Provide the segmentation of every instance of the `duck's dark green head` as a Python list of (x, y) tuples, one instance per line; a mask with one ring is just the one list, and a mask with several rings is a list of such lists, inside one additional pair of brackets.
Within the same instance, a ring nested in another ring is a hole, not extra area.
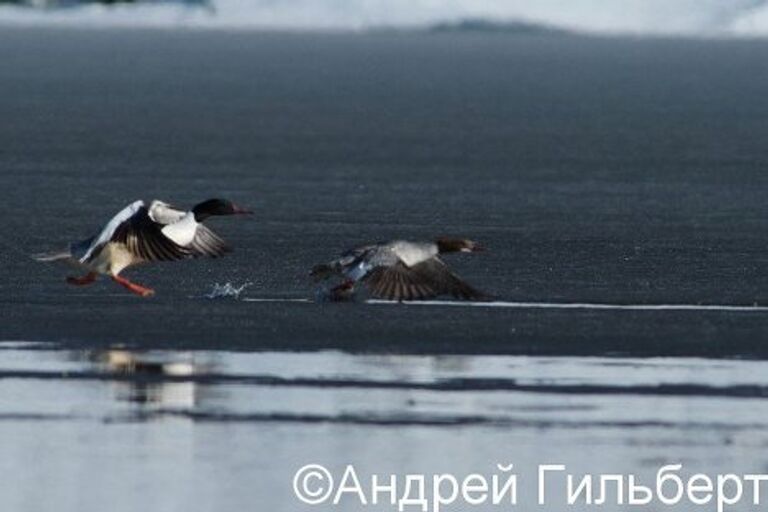
[(254, 212), (241, 207), (226, 199), (213, 198), (200, 203), (194, 206), (192, 210), (195, 216), (196, 221), (201, 222), (211, 216), (219, 216), (245, 214), (251, 214)]

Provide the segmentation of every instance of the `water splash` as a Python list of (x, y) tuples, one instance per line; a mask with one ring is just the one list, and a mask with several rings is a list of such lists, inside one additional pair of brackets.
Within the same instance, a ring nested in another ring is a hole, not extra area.
[(229, 282), (223, 284), (215, 283), (211, 291), (205, 295), (206, 298), (211, 299), (231, 298), (236, 300), (240, 300), (241, 296), (245, 289), (254, 284), (250, 282), (246, 282), (240, 285), (236, 285)]

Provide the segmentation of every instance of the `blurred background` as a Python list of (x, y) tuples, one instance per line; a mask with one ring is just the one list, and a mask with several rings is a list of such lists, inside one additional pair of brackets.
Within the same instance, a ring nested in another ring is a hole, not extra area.
[(463, 28), (486, 28), (515, 30), (535, 26), (588, 32), (668, 35), (723, 36), (763, 36), (768, 34), (768, 3), (763, 0), (630, 0), (619, 2), (603, 0), (540, 0), (535, 2), (523, 0), (212, 0), (0, 0), (0, 21), (15, 23), (90, 23), (103, 25), (188, 26), (289, 29), (348, 30), (388, 28), (444, 27), (445, 23)]

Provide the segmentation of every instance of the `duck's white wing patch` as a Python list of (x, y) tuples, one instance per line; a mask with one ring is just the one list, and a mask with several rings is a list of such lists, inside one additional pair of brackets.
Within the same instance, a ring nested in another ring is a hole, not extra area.
[(100, 233), (91, 239), (89, 245), (82, 255), (78, 258), (81, 263), (85, 263), (91, 258), (95, 251), (103, 246), (111, 240), (118, 227), (130, 219), (145, 206), (143, 200), (137, 200), (127, 206), (116, 214), (103, 228)]
[(178, 245), (184, 247), (191, 245), (196, 235), (199, 224), (196, 220), (193, 212), (188, 212), (176, 221), (164, 226), (161, 230), (162, 234)]
[(151, 220), (162, 225), (169, 225), (181, 221), (189, 212), (181, 210), (172, 206), (169, 204), (159, 200), (153, 200), (148, 209), (148, 214)]
[(164, 226), (160, 232), (171, 241), (180, 246), (191, 251), (192, 255), (196, 256), (219, 257), (232, 250), (226, 243), (212, 231), (202, 224), (196, 221), (194, 213), (189, 212), (175, 223)]

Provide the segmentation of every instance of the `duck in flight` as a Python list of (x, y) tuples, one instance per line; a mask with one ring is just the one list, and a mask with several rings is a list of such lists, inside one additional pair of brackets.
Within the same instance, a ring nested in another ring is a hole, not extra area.
[(363, 283), (372, 297), (395, 301), (423, 300), (442, 295), (450, 295), (457, 299), (470, 300), (489, 300), (489, 296), (469, 285), (450, 270), (439, 255), (456, 252), (476, 252), (484, 249), (477, 243), (466, 239), (440, 238), (433, 242), (413, 242), (401, 240), (359, 247), (343, 253), (340, 258), (314, 267), (310, 275), (319, 281), (335, 276), (340, 276), (345, 280), (331, 290), (331, 300), (343, 300), (353, 297), (356, 283)]
[(147, 206), (144, 201), (138, 200), (128, 205), (114, 216), (99, 233), (85, 240), (71, 244), (66, 251), (34, 256), (38, 261), (45, 262), (63, 260), (88, 271), (83, 277), (67, 277), (67, 283), (81, 286), (93, 283), (99, 275), (105, 275), (132, 292), (145, 297), (153, 295), (154, 290), (132, 282), (119, 274), (125, 269), (141, 263), (160, 261), (172, 261), (198, 257), (219, 257), (230, 251), (230, 246), (201, 222), (212, 216), (247, 214), (251, 212), (223, 199), (210, 199), (196, 205), (188, 212), (155, 199)]

